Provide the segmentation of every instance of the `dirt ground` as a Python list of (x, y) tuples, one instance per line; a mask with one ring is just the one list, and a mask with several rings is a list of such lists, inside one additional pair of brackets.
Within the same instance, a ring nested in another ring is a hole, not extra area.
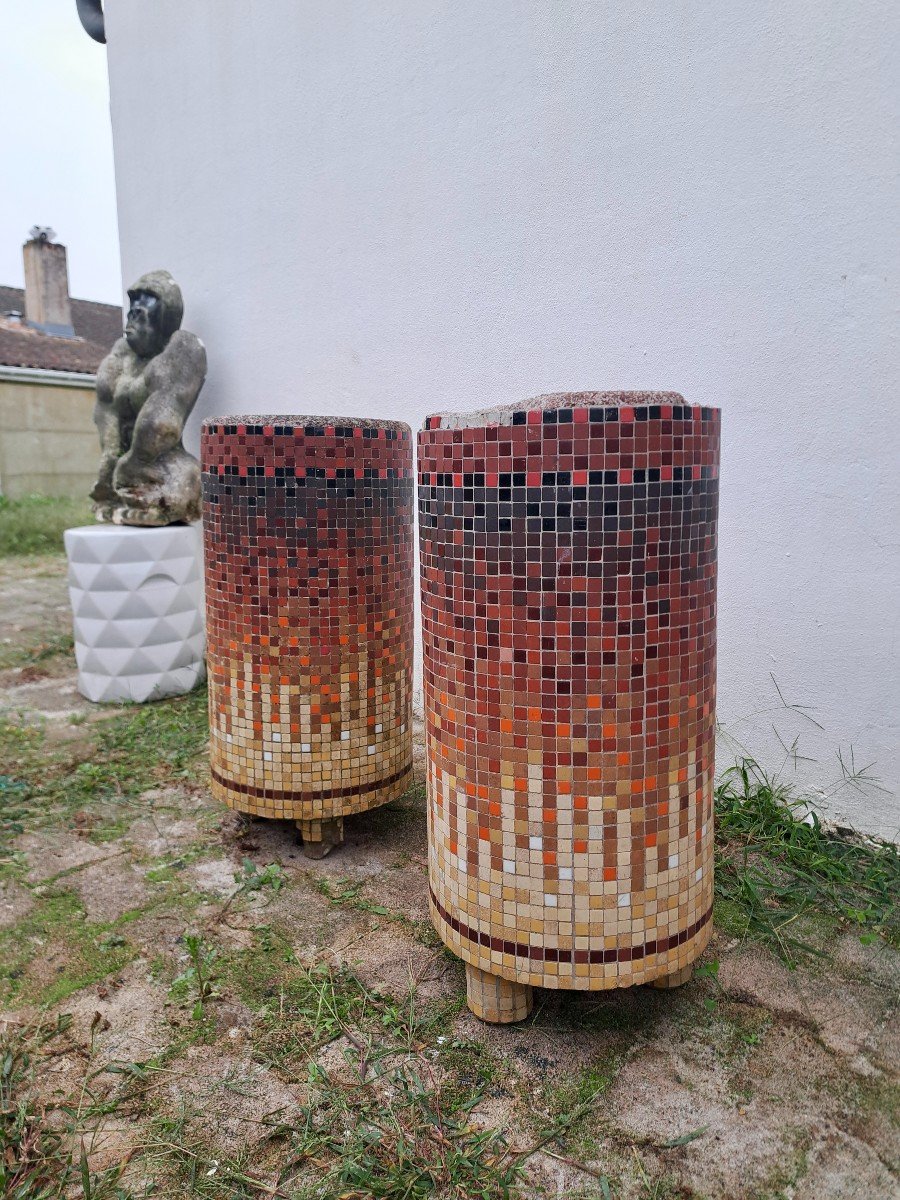
[[(346, 821), (346, 845), (321, 862), (306, 860), (289, 823), (249, 821), (225, 810), (209, 796), (203, 750), (167, 774), (155, 766), (156, 744), (135, 751), (125, 732), (110, 755), (133, 755), (136, 788), (101, 786), (74, 809), (57, 788), (58, 819), (24, 818), (0, 877), (3, 1020), (9, 1033), (46, 1014), (71, 1014), (71, 1023), (49, 1047), (33, 1087), (41, 1105), (78, 1110), (77, 1132), (92, 1172), (120, 1171), (123, 1196), (314, 1196), (279, 1180), (298, 1113), (309, 1112), (313, 1088), (363, 1086), (382, 1042), (444, 1095), (478, 1097), (454, 1129), (471, 1142), (478, 1130), (500, 1131), (523, 1176), (508, 1195), (619, 1198), (705, 1197), (714, 1200), (890, 1200), (899, 1196), (900, 953), (841, 928), (826, 932), (823, 952), (791, 969), (769, 949), (716, 930), (701, 973), (672, 994), (645, 989), (574, 995), (540, 992), (534, 1017), (517, 1027), (486, 1027), (465, 1010), (463, 966), (440, 947), (430, 928), (426, 899), (426, 822), (421, 785), (394, 806)], [(41, 752), (80, 779), (102, 768), (103, 733), (123, 720), (122, 709), (92, 707), (76, 693), (62, 561), (52, 557), (0, 563), (0, 718), (40, 740)], [(303, 1188), (335, 1159), (333, 1146), (306, 1160)], [(450, 1196), (508, 1194), (498, 1190), (433, 1192)], [(347, 1185), (326, 1195), (374, 1195)], [(202, 939), (193, 961), (189, 936)]]

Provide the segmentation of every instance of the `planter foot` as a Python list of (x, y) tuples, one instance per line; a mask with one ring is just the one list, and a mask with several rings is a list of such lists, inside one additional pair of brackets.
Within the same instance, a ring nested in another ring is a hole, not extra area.
[(528, 1017), (533, 1007), (533, 990), (531, 986), (518, 983), (489, 973), (467, 963), (466, 970), (468, 1007), (474, 1015), (485, 1022), (503, 1024), (519, 1022)]
[(343, 818), (319, 820), (299, 820), (295, 822), (302, 839), (302, 852), (308, 858), (316, 860), (324, 858), (336, 847), (343, 843)]
[(691, 980), (693, 973), (693, 965), (690, 965), (669, 975), (659, 977), (651, 981), (649, 986), (658, 989), (672, 989), (683, 985)]

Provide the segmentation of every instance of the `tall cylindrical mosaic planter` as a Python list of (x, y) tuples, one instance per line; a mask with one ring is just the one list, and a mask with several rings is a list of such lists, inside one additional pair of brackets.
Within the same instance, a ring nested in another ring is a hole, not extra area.
[(478, 414), (431, 416), (419, 436), (419, 507), (429, 814), (429, 867), (432, 915), (441, 939), (466, 962), (469, 1007), (487, 1021), (514, 1021), (528, 1015), (532, 988), (605, 989), (648, 983), (669, 987), (684, 981), (709, 938), (712, 901), (717, 512), (720, 412), (690, 405), (675, 393), (585, 393), (550, 396)]
[(413, 574), (412, 445), (410, 429), (399, 422), (307, 416), (233, 416), (206, 420), (202, 434), (202, 453), (212, 789), (215, 795), (237, 811), (296, 821), (308, 855), (318, 858), (343, 839), (343, 817), (387, 802), (401, 794), (411, 783), (412, 743)]

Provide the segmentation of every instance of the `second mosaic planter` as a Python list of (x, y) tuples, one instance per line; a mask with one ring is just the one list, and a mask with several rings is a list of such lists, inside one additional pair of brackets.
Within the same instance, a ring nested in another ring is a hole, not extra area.
[(419, 495), (431, 907), (438, 934), (467, 963), (468, 1005), (481, 1018), (501, 1022), (522, 1019), (532, 1007), (531, 987), (602, 989), (645, 983), (670, 986), (683, 982), (709, 938), (711, 918), (719, 411), (689, 405), (674, 393), (586, 393), (552, 396), (481, 414), (431, 416), (419, 438)]
[(318, 858), (343, 839), (343, 817), (390, 801), (410, 786), (412, 761), (411, 690), (413, 619), (412, 443), (409, 427), (397, 422), (324, 417), (246, 416), (207, 419), (202, 430), (202, 452), (212, 787), (214, 794), (239, 811), (297, 822), (307, 854)]

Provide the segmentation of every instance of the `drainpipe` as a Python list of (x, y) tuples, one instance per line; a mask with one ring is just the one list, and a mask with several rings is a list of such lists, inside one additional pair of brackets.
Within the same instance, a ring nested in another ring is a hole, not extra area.
[(94, 40), (100, 43), (106, 43), (104, 15), (102, 5), (102, 0), (76, 0), (78, 15), (85, 30)]

